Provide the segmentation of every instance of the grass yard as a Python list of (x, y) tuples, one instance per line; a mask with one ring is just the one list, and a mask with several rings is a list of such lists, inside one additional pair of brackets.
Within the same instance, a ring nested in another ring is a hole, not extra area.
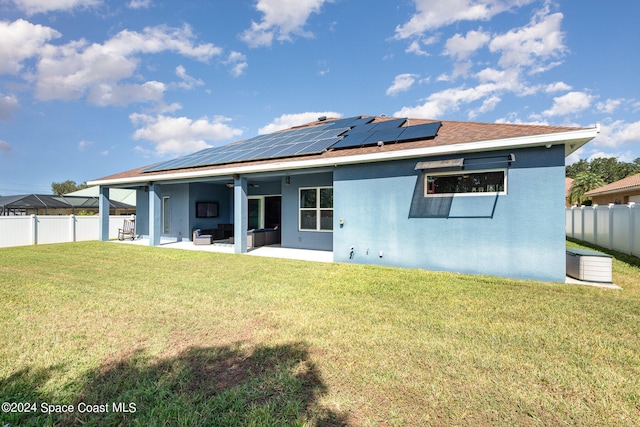
[(640, 426), (640, 264), (634, 257), (614, 261), (614, 282), (624, 288), (623, 292), (592, 287), (343, 264), (326, 264), (96, 242), (0, 249), (0, 402), (8, 402), (0, 413), (0, 425), (114, 425), (327, 426), (338, 425), (369, 426), (538, 426), (567, 425)]

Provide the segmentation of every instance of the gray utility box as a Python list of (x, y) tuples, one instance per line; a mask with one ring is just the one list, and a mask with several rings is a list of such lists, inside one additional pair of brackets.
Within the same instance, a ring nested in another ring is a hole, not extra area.
[(584, 281), (610, 283), (612, 282), (612, 256), (607, 254), (602, 253), (589, 250), (571, 248), (566, 250), (566, 265), (567, 275), (576, 279)]

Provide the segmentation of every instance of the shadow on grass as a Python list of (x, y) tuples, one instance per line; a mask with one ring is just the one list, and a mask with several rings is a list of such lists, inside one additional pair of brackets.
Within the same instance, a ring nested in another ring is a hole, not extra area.
[[(347, 424), (347, 415), (337, 414), (322, 407), (317, 400), (327, 392), (317, 368), (309, 358), (308, 350), (303, 343), (250, 347), (240, 343), (231, 346), (199, 348), (189, 348), (173, 357), (153, 361), (141, 350), (109, 362), (84, 377), (80, 393), (75, 393), (74, 401), (62, 402), (40, 390), (45, 390), (47, 381), (59, 371), (59, 367), (38, 371), (22, 370), (0, 381), (0, 400), (12, 402), (36, 402), (38, 410), (32, 413), (0, 413), (1, 425), (47, 425), (122, 426), (128, 425), (163, 426), (169, 425), (254, 426), (338, 426)], [(49, 404), (74, 404), (73, 412), (46, 414), (41, 411), (42, 402)]]

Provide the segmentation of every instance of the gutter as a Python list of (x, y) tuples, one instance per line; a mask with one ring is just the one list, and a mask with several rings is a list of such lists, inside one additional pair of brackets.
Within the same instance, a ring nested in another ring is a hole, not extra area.
[(565, 156), (567, 156), (597, 136), (600, 130), (599, 124), (595, 127), (556, 133), (473, 142), (460, 143), (442, 146), (428, 147), (336, 157), (290, 161), (285, 162), (276, 161), (258, 165), (252, 165), (244, 166), (237, 164), (221, 168), (205, 170), (161, 173), (156, 175), (143, 175), (134, 177), (109, 179), (89, 181), (87, 184), (91, 186), (95, 185), (106, 186), (177, 180), (194, 178), (217, 177), (265, 172), (308, 169), (322, 167), (397, 160), (420, 157), (483, 151), (493, 151), (505, 149), (524, 148), (542, 146), (549, 148), (553, 145), (565, 145)]

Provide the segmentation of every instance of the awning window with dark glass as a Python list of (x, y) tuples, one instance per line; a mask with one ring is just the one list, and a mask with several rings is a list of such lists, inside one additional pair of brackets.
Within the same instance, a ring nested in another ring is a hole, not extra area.
[(466, 172), (425, 174), (425, 197), (432, 196), (458, 194), (476, 194), (474, 195), (502, 193), (506, 194), (506, 170), (491, 170), (489, 171), (480, 171)]

